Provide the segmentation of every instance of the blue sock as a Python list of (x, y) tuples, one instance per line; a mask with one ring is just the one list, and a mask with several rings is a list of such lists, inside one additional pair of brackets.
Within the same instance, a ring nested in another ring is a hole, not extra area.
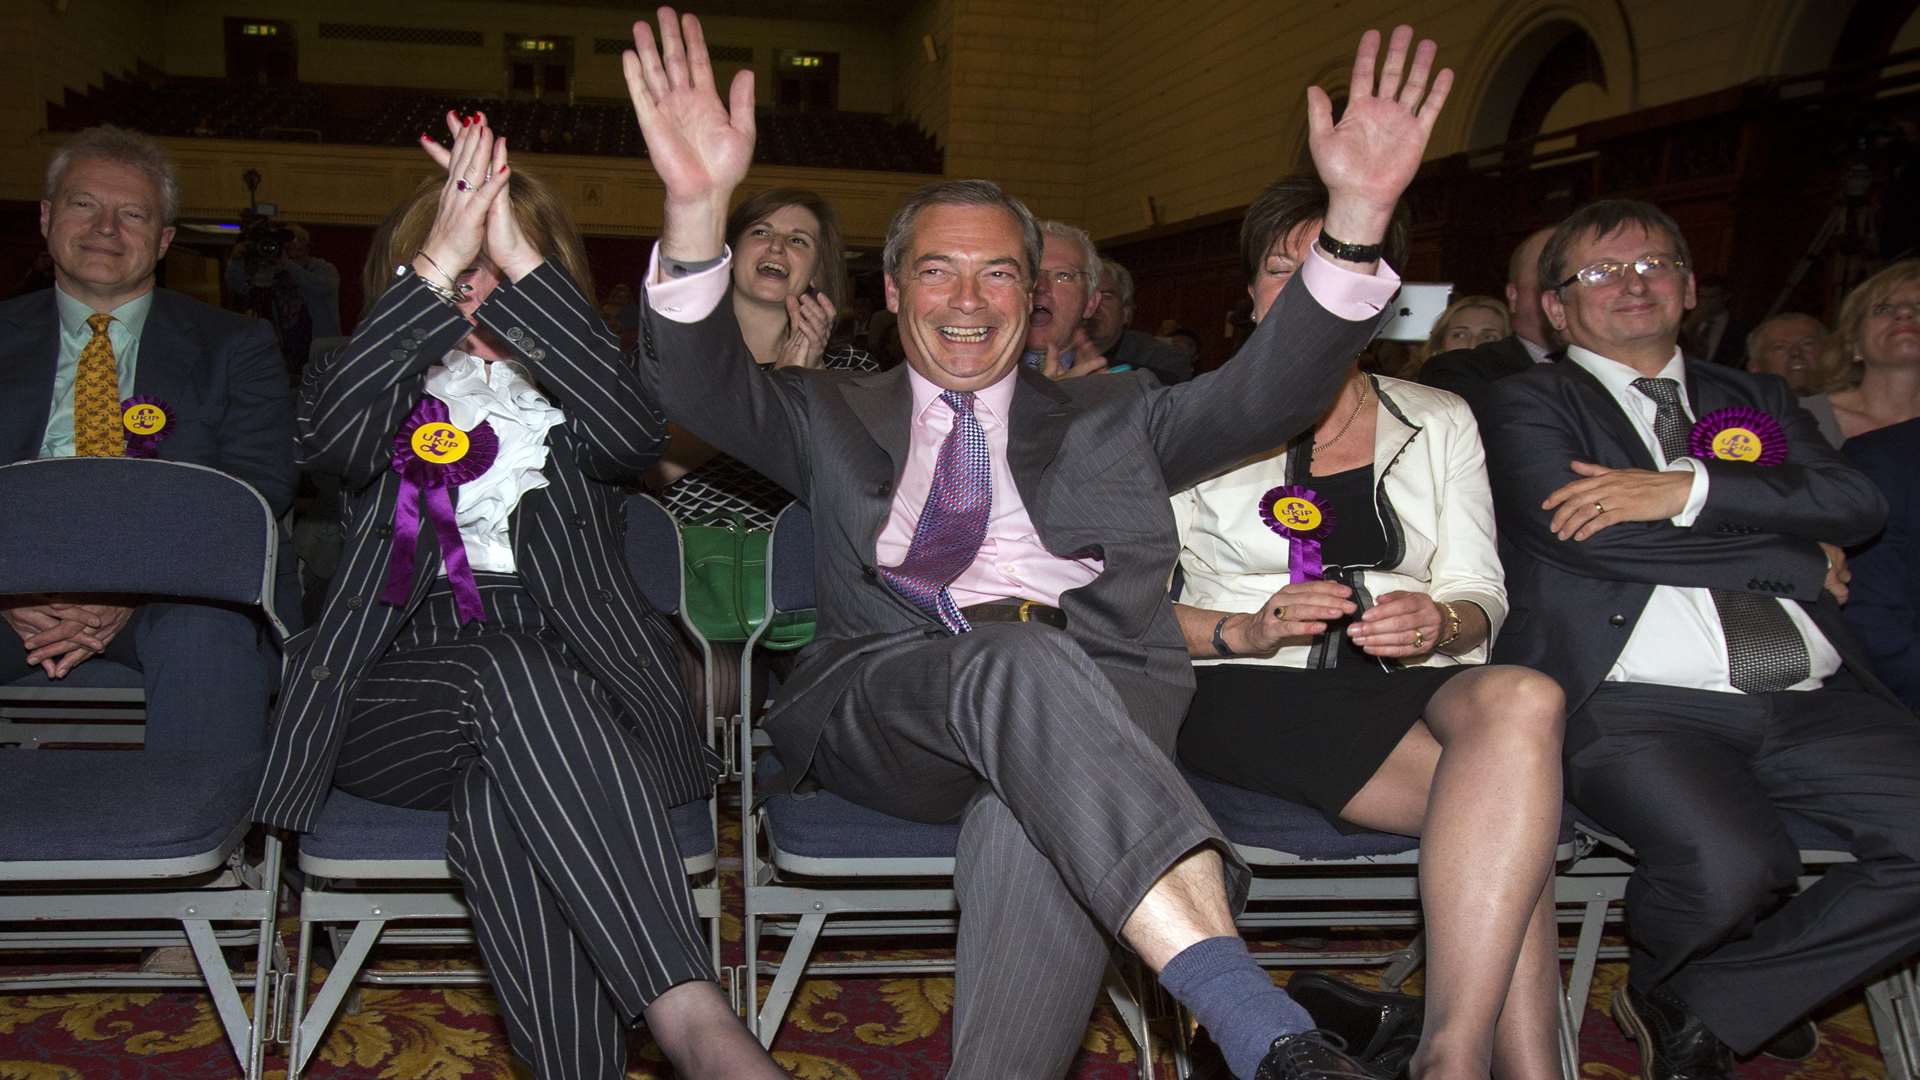
[(1237, 936), (1221, 936), (1201, 940), (1176, 955), (1159, 974), (1161, 984), (1205, 1026), (1236, 1077), (1252, 1077), (1277, 1036), (1313, 1029), (1313, 1019), (1255, 963), (1243, 941)]

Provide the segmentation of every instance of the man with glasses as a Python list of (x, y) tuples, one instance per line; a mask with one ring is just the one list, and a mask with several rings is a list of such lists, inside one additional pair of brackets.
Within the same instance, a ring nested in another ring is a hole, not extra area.
[(1087, 339), (1082, 322), (1093, 314), (1099, 298), (1101, 264), (1095, 247), (1085, 231), (1062, 222), (1049, 220), (1039, 222), (1043, 243), (1040, 268), (1032, 287), (1032, 306), (1022, 364), (1039, 369), (1053, 379), (1076, 377), (1107, 370), (1107, 366)]
[[(1614, 1001), (1615, 1017), (1640, 1046), (1647, 1080), (1718, 1080), (1734, 1076), (1734, 1056), (1772, 1047), (1811, 1051), (1807, 1012), (1920, 949), (1920, 728), (1869, 670), (1865, 656), (1841, 622), (1835, 595), (1845, 593), (1820, 542), (1857, 543), (1880, 528), (1886, 505), (1869, 480), (1831, 449), (1783, 384), (1682, 355), (1678, 329), (1695, 296), (1688, 247), (1672, 219), (1647, 203), (1610, 199), (1580, 209), (1557, 228), (1539, 257), (1545, 316), (1568, 340), (1568, 358), (1493, 383), (1481, 416), (1513, 607), (1492, 659), (1547, 671), (1561, 681), (1570, 708), (1565, 741), (1568, 798), (1637, 853), (1629, 890), (1631, 977)], [(1821, 826), (1858, 861), (1833, 868), (1809, 890), (1788, 901), (1801, 867), (1788, 819)]]

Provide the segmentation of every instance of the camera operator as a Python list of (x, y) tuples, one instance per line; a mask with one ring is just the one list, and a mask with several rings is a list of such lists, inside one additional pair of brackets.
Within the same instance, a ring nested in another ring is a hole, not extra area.
[(268, 320), (273, 326), (291, 370), (300, 369), (312, 340), (340, 336), (339, 273), (331, 263), (312, 255), (309, 231), (299, 225), (261, 218), (248, 222), (227, 263), (226, 280), (237, 306)]

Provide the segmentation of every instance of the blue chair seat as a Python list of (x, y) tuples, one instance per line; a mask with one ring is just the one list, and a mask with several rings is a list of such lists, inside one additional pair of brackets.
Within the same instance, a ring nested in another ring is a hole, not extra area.
[[(952, 859), (956, 853), (959, 834), (959, 823), (935, 825), (903, 820), (863, 807), (823, 790), (799, 795), (775, 795), (763, 802), (774, 844), (782, 854), (814, 859)], [(762, 753), (755, 769), (756, 786), (770, 784), (780, 767), (776, 753)]]
[[(330, 792), (312, 831), (301, 837), (302, 856), (336, 860), (375, 861), (409, 861), (444, 859), (450, 817), (446, 811), (418, 810), (384, 805), (337, 790)], [(683, 859), (713, 853), (716, 844), (704, 799), (672, 808), (668, 815)]]
[(1243, 847), (1268, 849), (1311, 861), (1337, 860), (1402, 854), (1418, 849), (1418, 839), (1391, 834), (1367, 832), (1348, 834), (1335, 829), (1318, 811), (1303, 805), (1208, 778), (1188, 770), (1182, 772), (1230, 842)]
[(0, 862), (182, 859), (216, 850), (246, 816), (264, 765), (264, 753), (200, 754), (188, 752), (77, 750), (0, 750), (0, 769), (7, 781), (0, 785)]

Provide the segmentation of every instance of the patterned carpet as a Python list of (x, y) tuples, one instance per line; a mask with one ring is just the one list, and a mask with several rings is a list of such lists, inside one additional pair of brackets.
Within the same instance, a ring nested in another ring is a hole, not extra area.
[[(101, 992), (0, 997), (0, 1080), (210, 1080), (237, 1075), (235, 1060), (204, 993)], [(914, 1080), (943, 1077), (948, 1056), (953, 987), (950, 978), (858, 977), (807, 980), (800, 986), (774, 1056), (792, 1075), (810, 1080)], [(360, 990), (357, 1010), (339, 1015), (305, 1076), (361, 1080), (487, 1080), (526, 1076), (513, 1063), (493, 997), (488, 989), (412, 989)], [(1864, 1003), (1855, 994), (1821, 1018), (1821, 1047), (1810, 1061), (1791, 1063), (1761, 1058), (1741, 1066), (1741, 1080), (1861, 1080), (1885, 1075)], [(1582, 1030), (1582, 1076), (1588, 1080), (1633, 1080), (1638, 1077), (1636, 1052), (1604, 1012), (1625, 971), (1623, 965), (1609, 964), (1599, 970)], [(1092, 1015), (1071, 1075), (1076, 1080), (1126, 1080), (1137, 1075), (1137, 1051), (1105, 1004)], [(721, 931), (733, 964), (739, 959), (738, 826), (722, 829), (723, 868), (726, 897)], [(628, 1077), (665, 1080), (673, 1074), (643, 1032), (634, 1034)], [(444, 965), (461, 957), (410, 958), (400, 951), (378, 950), (375, 963), (387, 967)], [(285, 1078), (285, 1057), (269, 1057), (269, 1076)], [(290, 945), (298, 936), (291, 919), (283, 926)], [(1374, 979), (1372, 972), (1350, 971), (1359, 982)], [(1163, 1061), (1159, 1076), (1173, 1077), (1171, 1063)]]

